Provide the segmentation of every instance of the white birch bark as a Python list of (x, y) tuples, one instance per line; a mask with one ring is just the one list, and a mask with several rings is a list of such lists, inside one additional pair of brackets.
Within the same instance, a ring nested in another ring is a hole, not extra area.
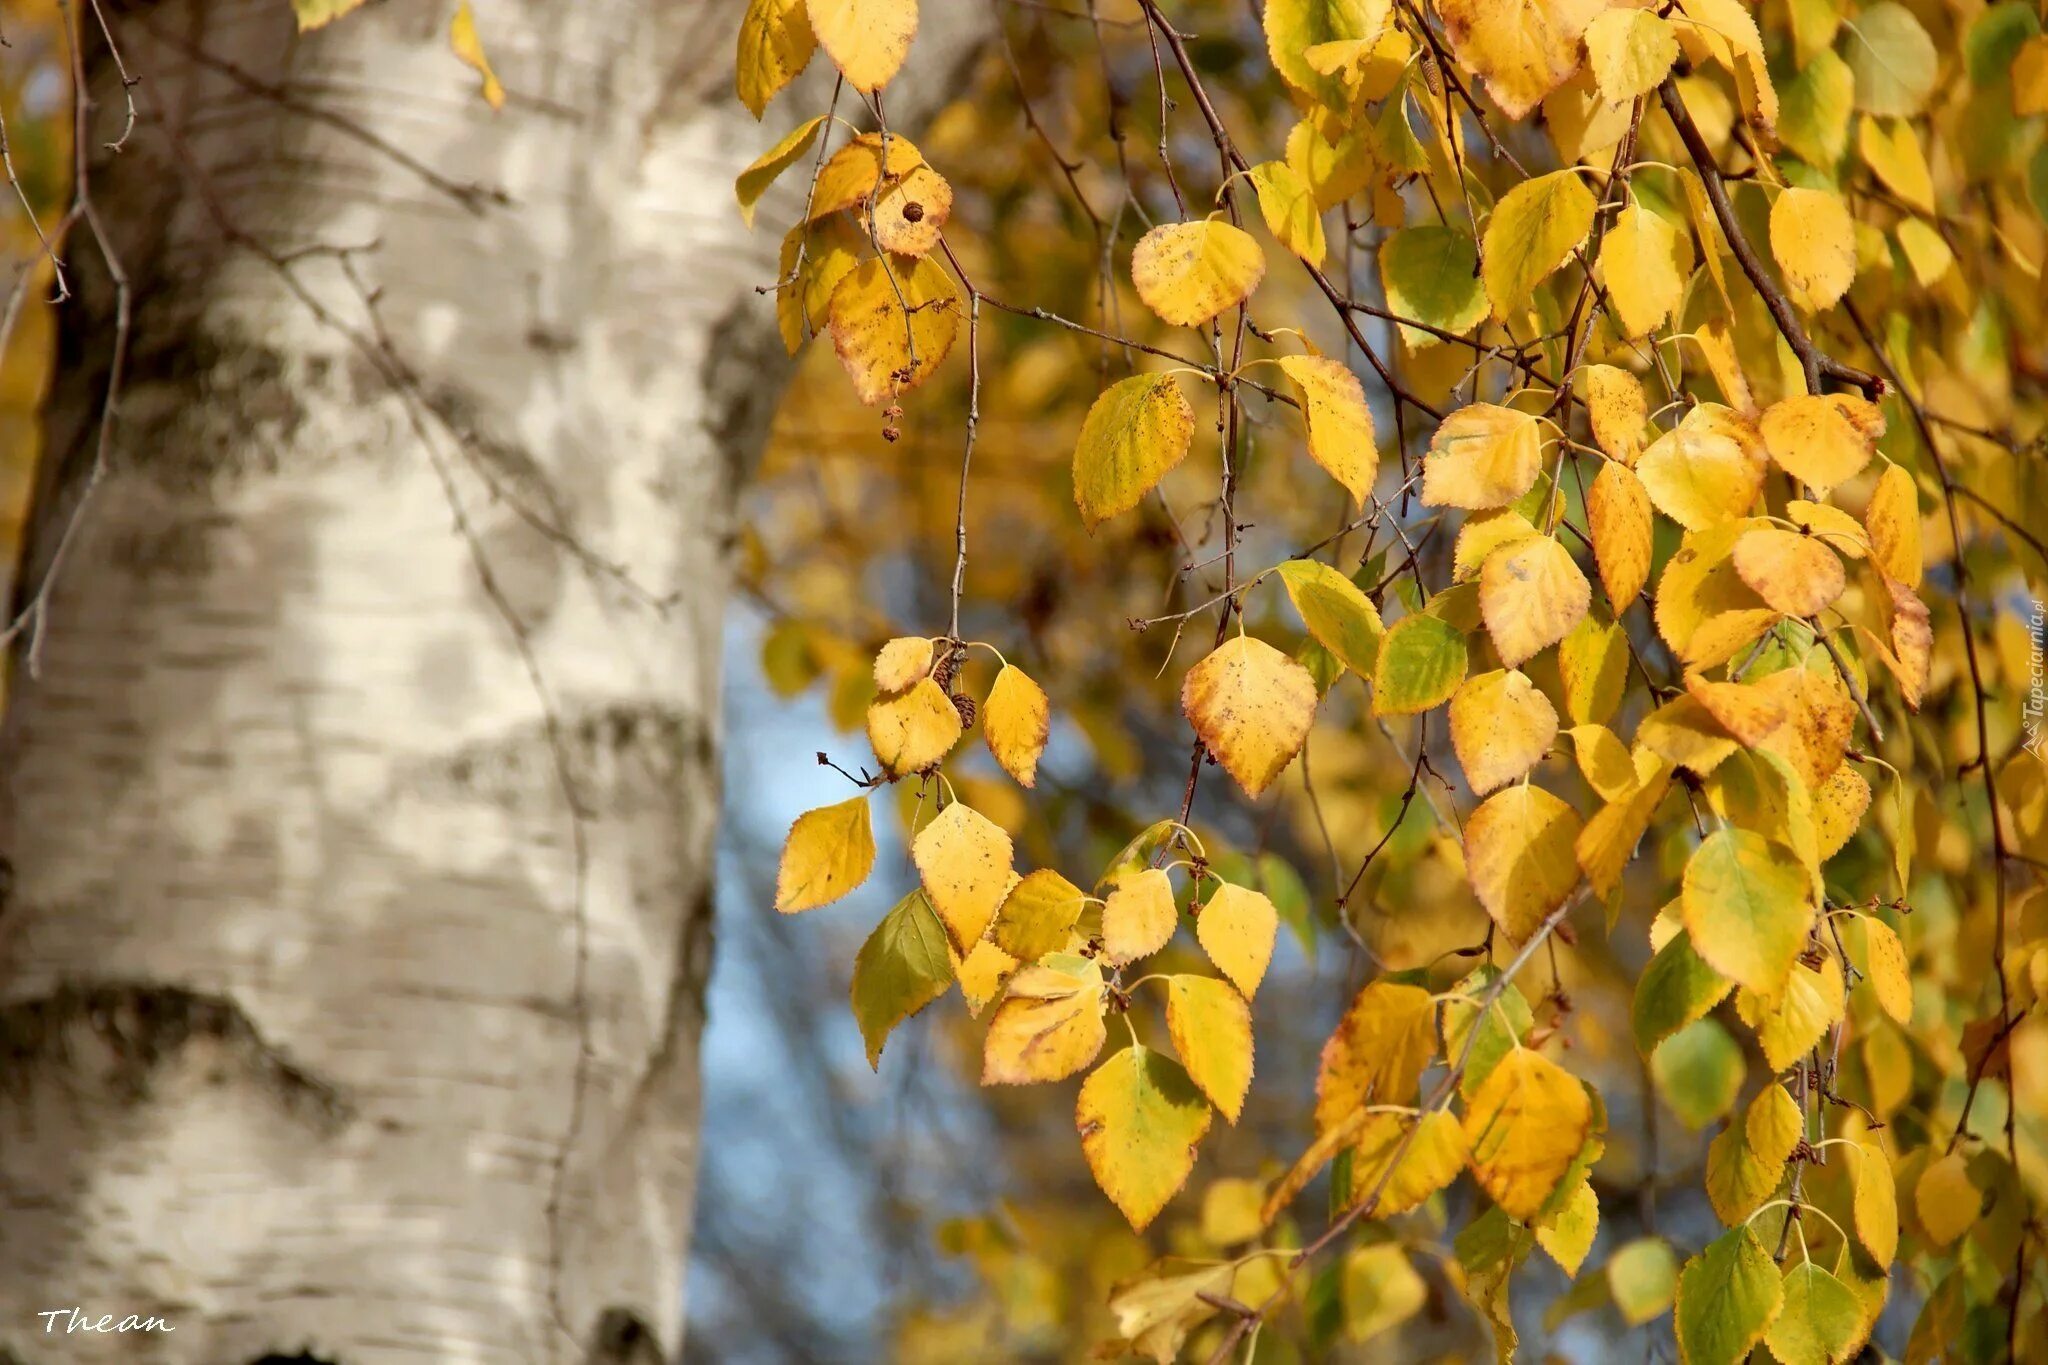
[[(732, 209), (731, 178), (778, 130), (757, 128), (729, 93), (735, 0), (483, 0), (478, 22), (512, 103), (494, 118), (446, 47), (452, 0), (377, 3), (300, 38), (285, 0), (165, 0), (109, 8), (144, 117), (123, 152), (94, 155), (94, 201), (135, 289), (132, 352), (103, 477), (82, 507), (111, 347), (111, 289), (81, 233), (48, 432), (56, 477), (39, 523), (30, 587), (76, 514), (43, 625), (37, 677), (18, 669), (0, 752), (0, 852), (12, 872), (0, 918), (0, 1359), (238, 1365), (274, 1354), (346, 1362), (652, 1361), (676, 1355), (697, 1127), (696, 1043), (709, 958), (721, 605), (737, 475), (761, 434), (786, 365), (757, 285), (774, 279), (774, 230), (746, 234)], [(159, 1316), (168, 1334), (47, 1333), (40, 1312)], [(914, 54), (942, 83), (965, 22), (940, 8)], [(119, 81), (96, 55), (97, 131), (111, 139), (123, 120)], [(564, 534), (667, 605), (659, 609), (563, 541)], [(801, 1173), (763, 1199), (801, 1198)]]

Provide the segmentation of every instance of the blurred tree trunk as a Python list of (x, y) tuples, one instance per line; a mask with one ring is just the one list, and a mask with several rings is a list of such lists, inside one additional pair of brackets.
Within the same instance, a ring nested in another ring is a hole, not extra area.
[[(774, 232), (744, 232), (731, 205), (732, 175), (770, 141), (729, 94), (738, 1), (504, 0), (478, 6), (484, 41), (512, 100), (494, 117), (446, 44), (453, 3), (376, 3), (301, 38), (286, 0), (162, 0), (107, 8), (142, 116), (116, 155), (127, 106), (115, 66), (91, 33), (91, 201), (115, 266), (77, 229), (47, 429), (50, 458), (23, 594), (53, 582), (16, 673), (0, 763), (0, 1359), (249, 1363), (270, 1355), (340, 1361), (644, 1361), (675, 1355), (695, 1156), (698, 1036), (709, 956), (721, 607), (737, 477), (759, 441), (786, 365), (757, 285), (774, 279)], [(176, 1330), (147, 1336), (48, 1332), (37, 1314), (78, 1306), (88, 1318), (157, 1315)], [(134, 310), (124, 378), (99, 461), (123, 274)], [(914, 59), (940, 72), (958, 42), (929, 20)]]

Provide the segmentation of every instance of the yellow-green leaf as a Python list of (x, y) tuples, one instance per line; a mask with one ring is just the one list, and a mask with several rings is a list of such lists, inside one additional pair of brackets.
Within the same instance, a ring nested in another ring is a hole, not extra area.
[(1086, 902), (1088, 895), (1052, 869), (1040, 869), (1030, 872), (1009, 889), (996, 913), (992, 936), (999, 947), (1021, 961), (1031, 961), (1065, 946)]
[(1696, 951), (1718, 971), (1768, 998), (1783, 991), (1814, 919), (1808, 874), (1791, 850), (1753, 831), (1725, 827), (1709, 836), (1694, 853), (1683, 874), (1682, 914)]
[(1753, 1214), (1780, 1184), (1789, 1157), (1802, 1137), (1804, 1120), (1799, 1107), (1783, 1086), (1771, 1082), (1752, 1100), (1741, 1122), (1732, 1123), (1709, 1146), (1704, 1184), (1716, 1214), (1724, 1223), (1738, 1224)]
[(1815, 1262), (1806, 1260), (1785, 1270), (1782, 1309), (1766, 1334), (1765, 1343), (1781, 1365), (1838, 1365), (1849, 1357), (1863, 1333), (1864, 1312), (1853, 1291)]
[[(1595, 198), (1575, 170), (1561, 170), (1521, 182), (1501, 198), (1488, 222), (1484, 238), (1483, 279), (1494, 319), (1500, 321), (1530, 304), (1534, 288), (1561, 265), (1585, 239), (1591, 227), (1596, 206)], [(1477, 8), (1475, 0), (1455, 0), (1456, 6)]]
[(1468, 663), (1468, 647), (1464, 635), (1443, 619), (1422, 612), (1403, 617), (1383, 636), (1374, 669), (1373, 709), (1376, 716), (1405, 715), (1426, 711), (1449, 700), (1465, 676)]
[(857, 954), (851, 980), (851, 1002), (871, 1067), (877, 1070), (886, 1039), (897, 1025), (945, 993), (955, 977), (945, 931), (922, 891), (912, 891), (885, 916)]
[(1657, 951), (1636, 984), (1632, 1009), (1633, 1035), (1640, 1054), (1648, 1058), (1665, 1039), (1709, 1013), (1734, 987), (1734, 983), (1711, 967), (1693, 949), (1689, 933), (1682, 928)]
[(1777, 1266), (1746, 1224), (1723, 1234), (1683, 1266), (1676, 1291), (1675, 1326), (1682, 1365), (1740, 1365), (1780, 1314), (1784, 1289)]
[(1276, 570), (1288, 595), (1311, 635), (1345, 666), (1363, 678), (1372, 678), (1383, 628), (1377, 611), (1357, 586), (1333, 567), (1315, 560), (1292, 560), (1281, 563)]
[(1103, 392), (1090, 407), (1075, 450), (1073, 472), (1076, 503), (1089, 530), (1133, 508), (1189, 453), (1194, 425), (1193, 411), (1172, 374), (1143, 374), (1121, 380)]
[(1097, 1182), (1135, 1230), (1144, 1230), (1185, 1182), (1195, 1162), (1196, 1147), (1211, 1123), (1210, 1106), (1180, 1066), (1158, 1053), (1135, 1044), (1109, 1058), (1084, 1081), (1077, 1101), (1076, 1123), (1085, 1156)]
[(1313, 265), (1320, 266), (1326, 256), (1327, 246), (1320, 214), (1310, 188), (1286, 161), (1262, 161), (1247, 174), (1255, 189), (1259, 208), (1267, 229), (1282, 246)]
[(838, 899), (863, 883), (874, 863), (875, 851), (866, 794), (804, 813), (793, 823), (778, 868), (776, 909), (785, 914), (820, 907)]
[[(1463, 335), (1485, 320), (1489, 312), (1485, 287), (1480, 278), (1476, 243), (1467, 231), (1450, 225), (1424, 224), (1391, 232), (1379, 248), (1378, 259), (1388, 310), (1452, 335)], [(1398, 329), (1406, 346), (1416, 351), (1436, 344), (1441, 338), (1430, 331), (1402, 323)]]

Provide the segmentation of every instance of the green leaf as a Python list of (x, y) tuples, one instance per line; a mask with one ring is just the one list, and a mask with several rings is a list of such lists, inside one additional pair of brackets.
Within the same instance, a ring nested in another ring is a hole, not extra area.
[(1468, 1097), (1486, 1079), (1502, 1058), (1525, 1038), (1534, 1023), (1533, 1011), (1520, 988), (1509, 982), (1478, 1024), (1477, 1037), (1471, 1040), (1469, 1056), (1465, 1049), (1478, 1012), (1477, 1002), (1500, 976), (1500, 969), (1487, 964), (1476, 969), (1453, 987), (1442, 1008), (1443, 1053), (1455, 1063), (1461, 1056), (1467, 1060), (1459, 1085), (1460, 1094)]
[(1614, 1302), (1626, 1322), (1633, 1326), (1639, 1326), (1656, 1318), (1672, 1305), (1679, 1267), (1669, 1245), (1660, 1238), (1644, 1237), (1630, 1242), (1616, 1250), (1606, 1264), (1606, 1276)]
[[(1485, 320), (1487, 313), (1486, 290), (1479, 277), (1477, 247), (1471, 235), (1458, 227), (1426, 225), (1393, 231), (1382, 244), (1378, 256), (1388, 310), (1453, 334), (1463, 334)], [(1403, 323), (1399, 334), (1411, 350), (1436, 344), (1442, 338)]]
[(862, 1034), (871, 1067), (877, 1069), (884, 1045), (893, 1028), (945, 993), (955, 978), (945, 930), (921, 888), (905, 897), (881, 921), (856, 956), (851, 983), (851, 1005)]
[(1778, 133), (1785, 146), (1806, 161), (1831, 171), (1847, 151), (1855, 81), (1849, 66), (1831, 50), (1824, 50), (1782, 90)]
[(1935, 88), (1939, 76), (1940, 56), (1933, 42), (1912, 12), (1894, 0), (1881, 0), (1844, 23), (1846, 60), (1855, 78), (1855, 104), (1859, 111), (1880, 116), (1909, 117), (1920, 112)]
[(1276, 568), (1289, 597), (1311, 634), (1341, 662), (1364, 679), (1372, 677), (1384, 628), (1377, 610), (1356, 585), (1335, 568), (1315, 560), (1288, 560)]
[(1134, 375), (1113, 385), (1096, 399), (1084, 420), (1073, 461), (1075, 499), (1084, 521), (1091, 531), (1105, 521), (1132, 509), (1187, 455), (1193, 437), (1193, 410), (1171, 374)]
[(1863, 1332), (1863, 1310), (1853, 1291), (1819, 1265), (1809, 1260), (1785, 1272), (1782, 1310), (1766, 1335), (1766, 1344), (1782, 1365), (1836, 1365), (1846, 1357)]
[(1780, 1314), (1784, 1290), (1776, 1265), (1746, 1225), (1724, 1234), (1687, 1262), (1679, 1278), (1676, 1297), (1676, 1335), (1684, 1365), (1739, 1365)]
[(1741, 1047), (1725, 1027), (1712, 1018), (1702, 1018), (1677, 1031), (1658, 1046), (1651, 1056), (1651, 1069), (1659, 1095), (1687, 1127), (1696, 1130), (1731, 1112), (1739, 1096), (1746, 1069)]
[(1464, 636), (1448, 623), (1430, 614), (1412, 614), (1399, 620), (1383, 637), (1373, 670), (1373, 711), (1380, 716), (1416, 714), (1447, 702), (1465, 677), (1468, 664), (1468, 645)]
[(1665, 1039), (1704, 1016), (1733, 989), (1734, 983), (1711, 967), (1693, 950), (1689, 933), (1681, 928), (1654, 956), (1638, 980), (1632, 1007), (1632, 1031), (1640, 1054), (1649, 1057)]
[(1575, 170), (1562, 170), (1522, 182), (1500, 199), (1486, 228), (1483, 273), (1485, 288), (1495, 320), (1505, 320), (1510, 314), (1529, 305), (1534, 288), (1565, 261), (1590, 231), (1596, 206), (1595, 198)]

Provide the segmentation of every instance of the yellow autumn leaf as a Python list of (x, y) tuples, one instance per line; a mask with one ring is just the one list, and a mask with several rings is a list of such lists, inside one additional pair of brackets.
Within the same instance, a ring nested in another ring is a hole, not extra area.
[(1800, 482), (1822, 494), (1860, 473), (1873, 455), (1875, 439), (1857, 428), (1836, 403), (1825, 397), (1802, 395), (1781, 400), (1765, 411), (1759, 421), (1759, 429), (1771, 458)]
[(1882, 921), (1866, 915), (1862, 920), (1866, 949), (1866, 973), (1881, 1008), (1900, 1025), (1911, 1024), (1913, 1010), (1912, 988), (1908, 956), (1895, 930)]
[(1755, 684), (1708, 679), (1696, 671), (1689, 671), (1683, 676), (1687, 692), (1708, 714), (1719, 728), (1745, 747), (1757, 747), (1785, 722), (1787, 713), (1784, 698)]
[(811, 187), (808, 200), (809, 216), (815, 221), (851, 208), (864, 208), (872, 198), (887, 191), (925, 163), (920, 151), (910, 140), (897, 133), (868, 132), (857, 135), (825, 161)]
[(1872, 557), (1885, 576), (1913, 588), (1919, 586), (1924, 572), (1921, 539), (1921, 522), (1917, 489), (1911, 475), (1901, 466), (1889, 463), (1880, 477), (1863, 516)]
[(1000, 670), (986, 698), (982, 713), (983, 734), (989, 749), (1001, 767), (1022, 786), (1029, 788), (1035, 785), (1036, 766), (1049, 737), (1049, 701), (1042, 688), (1022, 670), (1006, 663)]
[[(1535, 286), (1560, 266), (1585, 239), (1591, 227), (1596, 206), (1594, 197), (1575, 170), (1561, 170), (1526, 180), (1509, 190), (1495, 207), (1484, 234), (1482, 276), (1495, 321), (1505, 321), (1514, 311), (1529, 306)], [(1589, 3), (1593, 0), (1567, 0), (1571, 3)], [(1473, 0), (1455, 0), (1459, 6)]]
[(1817, 856), (1823, 863), (1837, 854), (1855, 834), (1869, 808), (1873, 793), (1867, 780), (1851, 766), (1843, 764), (1813, 794)]
[(1093, 402), (1084, 421), (1073, 459), (1074, 499), (1085, 523), (1091, 531), (1105, 521), (1132, 509), (1187, 455), (1192, 441), (1195, 414), (1172, 374), (1134, 375), (1112, 385)]
[(866, 794), (803, 813), (792, 825), (779, 863), (775, 904), (778, 912), (791, 913), (816, 908), (837, 900), (861, 884), (873, 866), (875, 851)]
[(927, 164), (911, 168), (899, 179), (895, 179), (875, 197), (872, 212), (862, 226), (871, 226), (877, 246), (889, 252), (908, 257), (922, 257), (938, 247), (942, 230), (950, 218), (954, 195), (949, 181)]
[(867, 708), (866, 727), (870, 743), (889, 777), (901, 777), (930, 767), (945, 758), (965, 729), (953, 701), (934, 680), (926, 676), (903, 693), (877, 700)]
[(1548, 698), (1519, 670), (1497, 670), (1469, 678), (1452, 698), (1448, 712), (1449, 734), (1473, 794), (1482, 795), (1527, 774), (1549, 751), (1558, 731), (1558, 717)]
[(1196, 939), (1210, 959), (1248, 1000), (1254, 996), (1271, 959), (1278, 926), (1278, 912), (1270, 899), (1260, 892), (1229, 883), (1220, 884), (1196, 915)]
[(1542, 1213), (1553, 1194), (1578, 1157), (1592, 1126), (1591, 1104), (1579, 1080), (1531, 1048), (1517, 1047), (1504, 1056), (1468, 1100), (1463, 1125), (1471, 1167), (1481, 1186), (1509, 1216), (1528, 1223)]
[(1643, 433), (1648, 423), (1648, 403), (1639, 380), (1629, 372), (1610, 365), (1588, 365), (1580, 371), (1586, 382), (1586, 406), (1595, 441), (1606, 454), (1624, 465), (1633, 467), (1644, 448)]
[(1589, 612), (1559, 646), (1558, 662), (1566, 715), (1574, 724), (1605, 723), (1611, 719), (1620, 702), (1628, 666), (1629, 644), (1626, 634), (1616, 622), (1598, 620)]
[(1061, 1080), (1087, 1067), (1106, 1041), (1104, 986), (1101, 968), (1095, 961), (1073, 954), (1051, 954), (1044, 962), (1023, 967), (1008, 982), (1005, 998), (991, 1017), (985, 1042), (981, 1085), (1020, 1084)]
[(1648, 580), (1653, 552), (1653, 519), (1651, 502), (1642, 482), (1624, 463), (1605, 462), (1586, 495), (1588, 526), (1600, 575), (1613, 612), (1618, 616), (1626, 611)]
[(1254, 166), (1247, 175), (1254, 187), (1261, 215), (1269, 232), (1285, 248), (1312, 265), (1321, 266), (1326, 255), (1327, 245), (1319, 210), (1309, 186), (1286, 161), (1267, 161)]
[(1590, 585), (1567, 549), (1559, 541), (1547, 536), (1514, 542), (1495, 551), (1487, 560), (1480, 575), (1479, 600), (1484, 621), (1503, 664), (1514, 668), (1544, 649), (1562, 640), (1586, 613), (1590, 604)]
[(735, 195), (744, 222), (751, 228), (760, 198), (782, 173), (804, 156), (813, 143), (824, 121), (823, 116), (817, 116), (798, 126), (743, 171), (735, 181)]
[(1625, 335), (1632, 337), (1642, 336), (1662, 325), (1680, 301), (1692, 267), (1690, 240), (1661, 215), (1634, 203), (1621, 212), (1602, 240), (1599, 258), (1599, 271)]
[(1065, 947), (1089, 897), (1055, 870), (1038, 868), (1011, 885), (995, 915), (991, 936), (998, 946), (1021, 961), (1032, 961)]
[(1438, 0), (1437, 10), (1458, 63), (1484, 79), (1487, 91), (1510, 119), (1521, 119), (1579, 69), (1582, 37), (1590, 21), (1606, 7), (1606, 0)]
[(1882, 184), (1907, 205), (1929, 215), (1935, 212), (1933, 180), (1923, 148), (1911, 121), (1906, 119), (1891, 120), (1888, 124), (1867, 115), (1862, 120), (1858, 135), (1858, 150), (1866, 165)]
[(934, 662), (934, 643), (927, 637), (895, 637), (885, 643), (875, 657), (872, 673), (877, 690), (885, 695), (902, 692), (930, 673)]
[(1418, 1207), (1429, 1197), (1450, 1184), (1464, 1168), (1469, 1155), (1464, 1128), (1456, 1117), (1442, 1109), (1413, 1118), (1417, 1131), (1403, 1154), (1400, 1145), (1411, 1120), (1405, 1115), (1374, 1113), (1365, 1115), (1354, 1143), (1351, 1186), (1355, 1203), (1380, 1192), (1372, 1216), (1387, 1219)]
[(1739, 1121), (1734, 1121), (1709, 1145), (1704, 1184), (1717, 1217), (1732, 1226), (1748, 1218), (1770, 1197), (1782, 1178), (1787, 1162), (1804, 1133), (1804, 1119), (1800, 1109), (1782, 1085), (1766, 1083)]
[(1585, 1258), (1590, 1251), (1599, 1226), (1598, 1201), (1589, 1181), (1581, 1180), (1558, 1208), (1536, 1227), (1536, 1242), (1569, 1277), (1576, 1277)]
[(1597, 895), (1611, 896), (1619, 886), (1621, 877), (1669, 788), (1674, 765), (1668, 760), (1653, 755), (1647, 770), (1632, 761), (1630, 777), (1586, 823), (1574, 841), (1574, 856)]
[(1255, 637), (1240, 635), (1228, 640), (1188, 671), (1181, 691), (1182, 708), (1204, 746), (1252, 798), (1261, 794), (1297, 754), (1308, 736), (1318, 698), (1314, 679), (1303, 666)]
[(468, 0), (462, 0), (451, 23), (449, 38), (452, 50), (458, 59), (476, 71), (481, 79), (481, 95), (494, 111), (501, 110), (505, 101), (505, 90), (491, 65), (476, 28), (474, 13)]
[(1118, 874), (1112, 882), (1102, 911), (1103, 949), (1110, 962), (1120, 965), (1147, 957), (1164, 947), (1173, 935), (1179, 919), (1170, 877), (1163, 870), (1147, 868)]
[(1725, 432), (1683, 425), (1658, 437), (1640, 456), (1634, 470), (1654, 506), (1688, 531), (1699, 531), (1745, 515), (1762, 489), (1763, 471), (1736, 440)]
[(828, 311), (834, 346), (861, 402), (873, 406), (927, 380), (952, 348), (958, 325), (958, 294), (946, 273), (928, 258), (905, 262), (876, 257), (856, 266), (834, 289)]
[(1769, 233), (1772, 250), (1795, 301), (1812, 311), (1826, 310), (1844, 295), (1855, 278), (1857, 266), (1854, 222), (1840, 196), (1826, 189), (1788, 188), (1781, 191), (1770, 212)]
[(365, 0), (291, 0), (300, 32), (308, 31), (322, 26), (362, 5)]
[(1361, 383), (1345, 364), (1326, 357), (1298, 355), (1281, 357), (1277, 363), (1296, 388), (1302, 402), (1309, 456), (1350, 492), (1355, 506), (1362, 506), (1373, 485), (1379, 463), (1372, 416)]
[(919, 17), (917, 0), (807, 0), (808, 17), (816, 38), (853, 87), (863, 94), (873, 94), (891, 81), (902, 66), (917, 31)]
[(1391, 8), (1390, 0), (1269, 0), (1262, 15), (1268, 53), (1274, 69), (1282, 79), (1311, 99), (1335, 110), (1347, 104), (1347, 89), (1331, 72), (1319, 69), (1311, 55), (1316, 47), (1343, 42), (1370, 43), (1385, 29)]
[(1591, 69), (1603, 97), (1615, 102), (1629, 101), (1651, 93), (1669, 72), (1678, 55), (1678, 44), (1670, 23), (1651, 10), (1615, 7), (1596, 15), (1584, 34)]
[(1931, 1241), (1938, 1247), (1948, 1247), (1962, 1237), (1976, 1221), (1982, 1208), (1983, 1194), (1969, 1178), (1967, 1158), (1961, 1152), (1949, 1152), (1928, 1165), (1915, 1183), (1913, 1196), (1916, 1212)]
[(789, 354), (795, 355), (809, 337), (829, 326), (830, 301), (839, 283), (858, 265), (866, 246), (864, 237), (843, 214), (827, 220), (794, 225), (784, 237), (779, 257), (780, 280), (776, 295), (776, 313), (779, 332)]
[(912, 841), (912, 857), (928, 897), (957, 953), (967, 954), (983, 936), (1014, 882), (1012, 840), (1000, 826), (957, 800), (940, 812)]
[(1423, 505), (1482, 510), (1504, 507), (1529, 491), (1541, 471), (1541, 431), (1537, 419), (1531, 414), (1488, 403), (1472, 403), (1448, 415), (1437, 428), (1425, 458), (1422, 497)]
[(1865, 558), (1870, 548), (1869, 537), (1862, 523), (1848, 513), (1832, 505), (1792, 498), (1786, 505), (1785, 516), (1793, 523), (1823, 541), (1846, 559), (1857, 560)]
[(1840, 597), (1846, 586), (1846, 574), (1839, 557), (1816, 538), (1775, 528), (1751, 530), (1737, 540), (1731, 558), (1738, 575), (1773, 609), (1798, 618), (1812, 618)]
[(953, 964), (970, 1017), (978, 1017), (982, 1009), (998, 997), (1020, 965), (1016, 959), (1005, 953), (989, 939), (983, 937), (964, 957), (960, 957)]
[(1211, 1123), (1211, 1107), (1180, 1066), (1159, 1053), (1135, 1044), (1107, 1060), (1083, 1082), (1076, 1105), (1076, 1123), (1085, 1156), (1096, 1181), (1136, 1231), (1144, 1230), (1184, 1184), (1196, 1158), (1196, 1147)]
[(1315, 1125), (1319, 1133), (1333, 1131), (1366, 1104), (1410, 1104), (1415, 1099), (1421, 1074), (1437, 1047), (1436, 1004), (1427, 989), (1380, 979), (1361, 988), (1322, 1050), (1316, 1087)]
[(1468, 877), (1481, 903), (1508, 938), (1518, 943), (1528, 939), (1548, 915), (1563, 905), (1581, 878), (1573, 846), (1582, 826), (1574, 808), (1548, 791), (1524, 783), (1498, 792), (1476, 809), (1465, 823), (1463, 843)]
[(1185, 974), (1167, 976), (1167, 1021), (1174, 1048), (1191, 1080), (1231, 1124), (1237, 1123), (1253, 1074), (1253, 1035), (1250, 1009), (1244, 997), (1229, 983), (1216, 978)]
[(1266, 271), (1263, 253), (1250, 235), (1228, 223), (1213, 219), (1160, 225), (1143, 235), (1132, 254), (1132, 280), (1142, 301), (1163, 320), (1176, 326), (1199, 326), (1250, 297)]
[(1527, 518), (1511, 506), (1468, 516), (1459, 532), (1453, 555), (1453, 584), (1469, 582), (1479, 575), (1486, 560), (1500, 547), (1540, 535)]
[(1844, 979), (1840, 964), (1831, 954), (1823, 957), (1817, 969), (1800, 964), (1792, 969), (1783, 993), (1771, 1001), (1744, 987), (1736, 993), (1737, 1014), (1755, 1031), (1766, 1062), (1776, 1072), (1783, 1072), (1814, 1047), (1844, 1015)]
[(1853, 1225), (1857, 1239), (1881, 1269), (1888, 1269), (1896, 1253), (1899, 1233), (1896, 1190), (1891, 1163), (1884, 1151), (1869, 1138), (1850, 1141), (1842, 1150), (1847, 1154), (1851, 1176)]
[(759, 120), (770, 100), (802, 72), (816, 48), (816, 39), (810, 24), (806, 0), (750, 0), (740, 28), (735, 66), (737, 93), (741, 101)]
[(1682, 878), (1682, 914), (1696, 951), (1717, 971), (1767, 998), (1775, 999), (1785, 988), (1815, 918), (1807, 872), (1790, 849), (1756, 832), (1726, 827), (1708, 836), (1688, 861)]

